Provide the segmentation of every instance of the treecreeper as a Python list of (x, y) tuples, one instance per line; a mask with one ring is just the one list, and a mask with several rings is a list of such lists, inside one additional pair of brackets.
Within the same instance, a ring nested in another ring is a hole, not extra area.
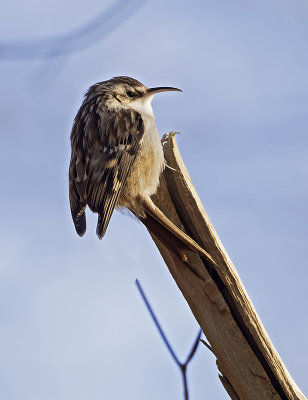
[(187, 235), (174, 225), (152, 202), (151, 197), (158, 189), (160, 176), (166, 166), (162, 146), (156, 124), (151, 102), (155, 93), (173, 91), (181, 92), (181, 90), (173, 87), (160, 87), (148, 88), (137, 80), (126, 76), (119, 76), (106, 81), (99, 82), (91, 86), (86, 93), (82, 104), (74, 120), (71, 136), (71, 157), (69, 169), (69, 196), (71, 212), (76, 231), (82, 237), (86, 230), (86, 216), (85, 212), (87, 205), (93, 212), (98, 214), (98, 220), (96, 230), (97, 235), (101, 240), (104, 236), (113, 212), (115, 208), (127, 208), (157, 237), (174, 253), (185, 261), (185, 250), (192, 250), (206, 257), (213, 262), (211, 256)]

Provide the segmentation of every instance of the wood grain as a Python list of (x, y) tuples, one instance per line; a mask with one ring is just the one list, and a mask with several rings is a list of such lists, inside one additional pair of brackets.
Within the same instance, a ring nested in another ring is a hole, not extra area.
[(159, 189), (153, 200), (168, 218), (191, 237), (210, 254), (217, 263), (217, 267), (190, 251), (187, 251), (187, 263), (168, 250), (158, 237), (152, 236), (167, 266), (208, 340), (217, 359), (217, 365), (222, 375), (220, 379), (232, 399), (249, 400), (262, 400), (275, 399), (302, 400), (306, 399), (291, 377), (270, 340), (233, 265), (204, 209), (190, 178), (179, 152), (174, 133), (170, 133), (164, 145), (165, 158), (168, 165), (174, 169), (166, 168), (162, 177)]

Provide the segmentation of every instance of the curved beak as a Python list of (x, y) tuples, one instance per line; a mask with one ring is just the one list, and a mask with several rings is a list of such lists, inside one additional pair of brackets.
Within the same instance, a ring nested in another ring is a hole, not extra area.
[(147, 94), (150, 95), (161, 92), (172, 91), (177, 91), (182, 92), (182, 90), (177, 88), (169, 87), (157, 87), (153, 88), (148, 88), (147, 90)]

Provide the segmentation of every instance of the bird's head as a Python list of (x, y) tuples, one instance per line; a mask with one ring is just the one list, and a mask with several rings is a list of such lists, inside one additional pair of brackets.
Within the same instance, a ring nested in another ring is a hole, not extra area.
[(104, 82), (105, 88), (107, 89), (108, 97), (105, 104), (111, 109), (130, 108), (145, 114), (153, 115), (151, 104), (151, 101), (155, 93), (170, 91), (183, 91), (179, 89), (171, 87), (162, 87), (148, 88), (138, 81), (130, 77), (120, 76)]

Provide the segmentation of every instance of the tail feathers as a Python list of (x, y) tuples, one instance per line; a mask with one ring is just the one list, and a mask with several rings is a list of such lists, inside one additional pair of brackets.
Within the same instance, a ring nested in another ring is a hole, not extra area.
[(182, 242), (178, 237), (173, 234), (170, 234), (170, 231), (158, 221), (149, 214), (145, 212), (145, 216), (138, 219), (145, 225), (149, 232), (153, 234), (171, 251), (181, 259), (185, 262), (187, 261), (187, 257), (184, 251), (188, 249), (187, 245)]
[(148, 229), (151, 232), (171, 251), (178, 256), (184, 261), (188, 261), (184, 251), (191, 250), (210, 261), (213, 265), (217, 265), (213, 258), (199, 245), (189, 236), (170, 221), (154, 204), (151, 200), (147, 200), (143, 199), (142, 206), (145, 216), (139, 217), (139, 219)]
[(73, 218), (73, 219), (76, 231), (79, 236), (83, 236), (85, 234), (86, 230), (86, 220), (85, 211), (83, 210), (84, 211)]
[(98, 220), (96, 229), (96, 233), (99, 239), (102, 239), (104, 236), (106, 232), (110, 219), (110, 217), (107, 221), (102, 214), (98, 214)]

